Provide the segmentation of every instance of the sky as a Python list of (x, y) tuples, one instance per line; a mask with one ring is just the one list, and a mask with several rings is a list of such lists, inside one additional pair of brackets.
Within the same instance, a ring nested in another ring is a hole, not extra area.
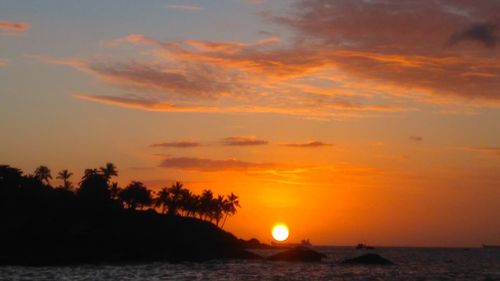
[(243, 208), (225, 224), (225, 228), (239, 237), (271, 241), (271, 226), (280, 221), (290, 227), (290, 242), (310, 239), (313, 244), (350, 245), (361, 243), (390, 246), (476, 246), (500, 243), (500, 47), (500, 0), (442, 0), (438, 1), (386, 0), (304, 0), (118, 1), (77, 0), (17, 1), (0, 0), (0, 162), (31, 172), (39, 165), (48, 165), (53, 174), (66, 167), (75, 174), (72, 182), (78, 182), (83, 170), (113, 162), (118, 168), (120, 186), (138, 179), (155, 190), (179, 180), (196, 193), (208, 188), (219, 194), (237, 193)]

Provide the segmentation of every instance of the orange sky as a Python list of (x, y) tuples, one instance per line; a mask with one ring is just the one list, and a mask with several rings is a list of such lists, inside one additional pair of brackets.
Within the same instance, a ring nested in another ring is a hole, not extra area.
[(267, 243), (271, 238), (270, 226), (279, 221), (289, 225), (291, 242), (309, 238), (313, 244), (353, 245), (360, 242), (377, 245), (448, 246), (475, 246), (500, 243), (500, 122), (500, 14), (500, 2), (492, 0), (468, 1), (272, 1), (152, 1), (148, 3), (125, 3), (119, 7), (91, 0), (37, 3), (0, 3), (0, 22), (0, 164), (9, 164), (30, 172), (41, 163), (49, 166), (54, 173), (66, 167), (75, 173), (75, 183), (83, 170), (113, 161), (119, 168), (121, 186), (138, 179), (155, 189), (179, 180), (197, 193), (207, 187), (220, 194), (238, 193), (243, 208), (227, 222), (226, 228), (242, 238), (256, 237)]

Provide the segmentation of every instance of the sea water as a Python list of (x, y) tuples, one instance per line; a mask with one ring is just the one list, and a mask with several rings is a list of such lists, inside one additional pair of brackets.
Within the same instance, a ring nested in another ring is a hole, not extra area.
[[(262, 260), (243, 260), (213, 261), (201, 263), (179, 263), (175, 264), (162, 262), (135, 264), (109, 265), (88, 265), (53, 267), (36, 267), (4, 266), (0, 267), (0, 280), (122, 280), (126, 281), (171, 280), (278, 280), (485, 280), (500, 280), (500, 250), (476, 248), (469, 249), (459, 248), (380, 248), (368, 251), (342, 247), (315, 247), (314, 249), (327, 255), (326, 259), (319, 263), (285, 262), (273, 262)], [(397, 264), (393, 266), (344, 266), (339, 263), (344, 259), (354, 257), (367, 252), (375, 252)], [(275, 252), (275, 250), (258, 250), (259, 255), (267, 256)]]

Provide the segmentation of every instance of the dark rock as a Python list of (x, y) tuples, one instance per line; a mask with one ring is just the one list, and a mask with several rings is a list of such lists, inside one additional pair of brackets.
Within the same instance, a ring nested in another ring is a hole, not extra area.
[(365, 254), (354, 258), (348, 259), (347, 259), (341, 262), (342, 264), (351, 265), (393, 265), (394, 263), (389, 260), (384, 258), (377, 254)]
[[(130, 211), (124, 211), (104, 212), (92, 218), (87, 214), (72, 214), (66, 218), (69, 211), (57, 213), (58, 224), (43, 223), (44, 227), (39, 227), (41, 219), (34, 213), (29, 214), (28, 218), (33, 218), (33, 222), (27, 221), (17, 227), (8, 227), (0, 231), (1, 250), (0, 255), (0, 265), (55, 265), (93, 263), (119, 263), (161, 261), (177, 262), (188, 261), (199, 262), (215, 259), (256, 259), (261, 257), (245, 250), (234, 235), (219, 228), (213, 224), (192, 218), (162, 215), (148, 212)], [(5, 221), (0, 218), (0, 222)]]
[(270, 245), (260, 242), (258, 239), (254, 238), (247, 240), (239, 239), (240, 242), (242, 246), (246, 249), (273, 249), (274, 247)]
[(320, 262), (322, 258), (326, 258), (326, 255), (317, 252), (313, 250), (302, 247), (298, 247), (291, 249), (287, 250), (268, 257), (268, 260), (275, 261), (287, 261), (308, 262)]

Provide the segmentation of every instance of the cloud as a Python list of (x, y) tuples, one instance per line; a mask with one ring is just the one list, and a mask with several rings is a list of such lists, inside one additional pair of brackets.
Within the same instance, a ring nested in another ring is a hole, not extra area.
[(498, 23), (490, 22), (485, 23), (476, 23), (470, 26), (464, 30), (454, 34), (449, 41), (450, 45), (454, 45), (462, 41), (475, 41), (481, 43), (486, 47), (493, 48), (500, 41), (500, 37), (498, 29)]
[[(109, 57), (101, 56), (97, 59), (43, 60), (47, 62), (66, 65), (92, 75), (108, 85), (122, 89), (124, 93), (120, 95), (79, 95), (78, 98), (121, 107), (164, 112), (260, 113), (286, 114), (316, 119), (349, 118), (367, 116), (376, 116), (382, 113), (413, 111), (430, 104), (444, 107), (448, 110), (467, 107), (496, 106), (500, 105), (500, 49), (457, 43), (450, 49), (448, 41), (452, 35), (476, 22), (490, 22), (500, 8), (499, 1), (482, 1), (475, 3), (468, 1), (404, 1), (388, 0), (356, 1), (298, 0), (286, 13), (278, 15), (267, 13), (265, 17), (294, 35), (290, 38), (271, 37), (251, 42), (197, 40), (193, 39), (165, 41), (139, 34), (133, 34), (109, 41), (106, 45), (110, 48)], [(114, 49), (119, 49), (121, 56), (117, 60)]]
[(75, 98), (92, 101), (104, 104), (120, 106), (125, 108), (138, 109), (149, 111), (166, 112), (215, 112), (218, 108), (204, 106), (179, 105), (138, 98), (134, 96), (124, 97), (120, 97), (97, 95), (80, 95), (75, 95)]
[(194, 11), (198, 11), (203, 9), (203, 7), (197, 5), (187, 4), (168, 4), (164, 7), (171, 9), (185, 10)]
[(423, 141), (423, 138), (419, 136), (411, 136), (410, 135), (409, 140), (418, 142)]
[[(454, 40), (479, 40), (486, 44), (493, 44), (493, 25), (476, 25), (457, 34), (456, 30), (475, 22), (488, 22), (499, 15), (495, 11), (500, 10), (500, 1), (405, 1), (391, 0), (355, 1), (301, 0), (294, 7), (293, 12), (279, 16), (274, 15), (268, 16), (271, 20), (295, 31), (297, 40), (311, 42), (311, 48), (318, 50), (330, 49), (334, 55), (328, 60), (353, 77), (382, 84), (387, 84), (399, 88), (398, 94), (409, 95), (413, 90), (436, 96), (451, 99), (458, 97), (464, 100), (482, 99), (486, 102), (490, 100), (500, 100), (500, 55), (498, 51), (486, 51), (480, 46), (446, 48), (449, 38), (455, 34)], [(480, 75), (468, 75), (476, 72)]]
[(0, 21), (0, 30), (12, 31), (17, 32), (22, 32), (28, 30), (30, 27), (30, 23), (20, 22)]
[(181, 72), (166, 66), (152, 65), (144, 63), (122, 63), (111, 65), (104, 63), (92, 63), (82, 66), (88, 71), (96, 74), (103, 79), (111, 83), (127, 89), (146, 89), (161, 92), (179, 99), (212, 99), (225, 94), (230, 91), (234, 91), (236, 86), (231, 83), (232, 77), (225, 77), (225, 81), (221, 81), (211, 70), (209, 67), (201, 67), (192, 66)]
[(168, 147), (177, 148), (188, 148), (197, 147), (201, 146), (201, 144), (197, 142), (189, 141), (176, 141), (174, 142), (168, 142), (152, 144), (151, 143), (150, 147), (165, 147), (170, 148)]
[[(77, 98), (111, 105), (153, 111), (215, 112), (220, 113), (273, 113), (322, 118), (342, 118), (358, 116), (360, 112), (401, 112), (415, 109), (389, 100), (362, 94), (346, 87), (328, 89), (296, 82), (293, 80), (305, 78), (319, 68), (311, 62), (317, 54), (308, 51), (298, 58), (293, 50), (267, 50), (279, 40), (277, 38), (268, 38), (249, 44), (230, 42), (217, 43), (204, 41), (177, 43), (162, 42), (136, 34), (108, 43), (114, 48), (121, 44), (128, 43), (153, 47), (151, 55), (155, 61), (112, 62), (78, 59), (58, 59), (36, 56), (30, 56), (45, 63), (65, 65), (93, 75), (104, 82), (136, 93), (117, 96), (78, 94)], [(282, 55), (284, 62), (277, 62)]]
[(239, 171), (256, 170), (273, 169), (277, 167), (277, 164), (265, 163), (258, 163), (246, 162), (233, 159), (219, 160), (203, 158), (180, 157), (176, 158), (175, 157), (171, 158), (167, 158), (162, 161), (159, 166), (164, 168), (168, 168), (186, 170), (209, 172), (224, 171)]
[(330, 147), (334, 145), (332, 144), (326, 143), (319, 141), (309, 141), (311, 142), (301, 143), (296, 143), (284, 144), (284, 145), (289, 147), (306, 148), (315, 148), (326, 147)]
[(309, 116), (311, 119), (315, 117), (321, 120), (334, 118), (341, 119), (357, 117), (355, 111), (364, 112), (362, 111), (385, 112), (395, 112), (412, 110), (407, 108), (394, 106), (356, 106), (334, 105), (330, 107), (332, 111), (337, 110), (339, 112), (324, 112), (306, 107), (299, 108), (295, 107), (288, 108), (284, 107), (261, 106), (255, 105), (246, 105), (223, 106), (219, 107), (215, 106), (201, 106), (181, 104), (183, 105), (162, 102), (155, 100), (134, 95), (118, 96), (79, 94), (78, 94), (73, 96), (78, 99), (85, 100), (107, 105), (111, 105), (129, 109), (136, 109), (155, 112), (194, 112), (218, 114), (230, 114), (267, 113), (288, 115), (295, 116)]
[(268, 144), (268, 141), (264, 140), (256, 139), (256, 137), (254, 136), (234, 136), (232, 137), (228, 137), (223, 139), (222, 143), (227, 146), (249, 146), (264, 145)]

